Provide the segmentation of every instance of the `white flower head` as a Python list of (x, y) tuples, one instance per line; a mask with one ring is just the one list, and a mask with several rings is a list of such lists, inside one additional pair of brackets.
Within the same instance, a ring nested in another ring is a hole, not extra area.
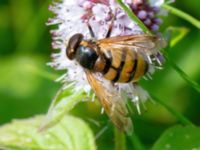
[[(93, 29), (96, 39), (100, 39), (105, 38), (111, 24), (113, 22), (112, 28), (111, 37), (129, 35), (139, 34), (143, 34), (141, 28), (134, 22), (127, 15), (116, 2), (115, 0), (64, 0), (59, 3), (54, 3), (50, 6), (50, 10), (56, 14), (56, 18), (49, 19), (48, 25), (58, 24), (58, 28), (51, 31), (53, 39), (52, 47), (61, 51), (52, 55), (54, 61), (48, 64), (52, 66), (59, 70), (65, 70), (68, 72), (63, 76), (62, 81), (75, 84), (75, 91), (79, 91), (80, 89), (84, 89), (86, 93), (89, 93), (91, 89), (83, 69), (77, 62), (73, 60), (69, 60), (66, 55), (66, 48), (69, 38), (73, 35), (77, 33), (81, 33), (85, 39), (91, 39), (91, 36), (87, 26), (88, 22)], [(164, 2), (160, 0), (151, 0), (151, 5), (145, 0), (123, 0), (131, 9), (144, 23), (149, 29), (153, 31), (158, 30), (161, 20), (157, 16), (159, 10), (159, 6)], [(147, 92), (146, 92), (139, 87), (135, 85), (127, 83), (115, 83), (114, 88), (126, 98), (130, 98), (138, 107), (139, 103), (139, 99), (142, 99), (144, 101), (149, 97)], [(149, 76), (154, 72), (155, 67), (151, 56), (147, 54), (148, 61), (150, 65), (148, 74), (146, 75)], [(156, 62), (161, 64), (162, 60), (162, 55), (156, 50), (155, 52), (151, 52), (155, 55)]]

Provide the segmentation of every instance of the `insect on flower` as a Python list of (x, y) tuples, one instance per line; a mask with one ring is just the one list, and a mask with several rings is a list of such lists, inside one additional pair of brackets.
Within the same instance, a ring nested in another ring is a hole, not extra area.
[[(141, 77), (149, 76), (153, 73), (155, 68), (159, 68), (162, 63), (162, 56), (159, 51), (160, 48), (164, 46), (163, 39), (157, 36), (145, 34), (140, 29), (117, 4), (114, 0), (102, 0), (98, 1), (88, 0), (80, 0), (80, 2), (70, 1), (63, 1), (63, 4), (56, 4), (56, 6), (51, 8), (57, 14), (57, 18), (50, 20), (50, 24), (60, 24), (58, 30), (53, 30), (54, 40), (53, 47), (61, 49), (61, 53), (53, 54), (54, 62), (50, 65), (59, 69), (67, 69), (68, 71), (63, 80), (75, 83), (75, 92), (83, 89), (88, 94), (92, 89), (99, 100), (105, 111), (115, 125), (121, 130), (130, 133), (132, 129), (132, 122), (128, 114), (126, 103), (127, 99), (133, 101), (140, 114), (139, 103), (139, 98), (142, 103), (149, 97), (147, 92), (140, 88), (137, 83)], [(133, 10), (141, 17), (141, 10), (144, 8), (149, 8), (146, 10), (153, 12), (153, 7), (147, 6), (146, 0), (144, 1), (145, 7), (143, 7), (141, 2), (135, 0), (134, 2), (127, 2)], [(151, 19), (149, 26), (150, 29), (155, 25), (153, 13), (151, 13), (151, 16), (143, 16), (144, 21)], [(69, 6), (68, 3), (72, 3)]]
[[(136, 83), (139, 79), (141, 77), (145, 75), (149, 68), (148, 57), (143, 53), (148, 53), (157, 48), (159, 39), (155, 36), (147, 35), (148, 34), (111, 37), (110, 36), (112, 24), (105, 38), (100, 40), (95, 40), (94, 32), (89, 24), (88, 28), (91, 34), (91, 40), (84, 40), (82, 34), (78, 33), (72, 36), (69, 41), (66, 50), (66, 54), (69, 59), (74, 59), (83, 67), (87, 77), (88, 81), (92, 88), (105, 110), (108, 115), (112, 121), (119, 129), (124, 130), (131, 130), (132, 126), (130, 120), (127, 116), (126, 118), (127, 112), (124, 101), (120, 95), (114, 91), (112, 91), (113, 85), (118, 82), (123, 83)], [(102, 77), (108, 80), (112, 83), (107, 85), (102, 81)]]

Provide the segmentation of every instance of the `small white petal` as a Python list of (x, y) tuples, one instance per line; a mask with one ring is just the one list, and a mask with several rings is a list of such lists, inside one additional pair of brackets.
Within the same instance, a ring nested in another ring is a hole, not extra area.
[(105, 20), (108, 15), (110, 10), (108, 9), (110, 8), (105, 5), (101, 4), (99, 4), (95, 5), (92, 9), (93, 15), (94, 13), (95, 18), (97, 21), (104, 20)]
[(65, 5), (77, 5), (78, 4), (77, 0), (64, 0), (63, 3)]
[(160, 7), (163, 3), (164, 5), (165, 0), (150, 0), (150, 4), (153, 6)]

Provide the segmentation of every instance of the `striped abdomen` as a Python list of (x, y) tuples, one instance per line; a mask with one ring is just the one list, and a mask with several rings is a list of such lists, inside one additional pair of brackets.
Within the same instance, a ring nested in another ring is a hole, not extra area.
[(115, 51), (107, 51), (103, 56), (105, 61), (105, 65), (101, 66), (103, 67), (101, 72), (102, 72), (105, 78), (114, 82), (125, 82), (136, 81), (146, 73), (148, 69), (148, 64), (146, 60), (143, 55), (132, 50), (128, 49), (123, 49), (120, 54), (115, 53)]

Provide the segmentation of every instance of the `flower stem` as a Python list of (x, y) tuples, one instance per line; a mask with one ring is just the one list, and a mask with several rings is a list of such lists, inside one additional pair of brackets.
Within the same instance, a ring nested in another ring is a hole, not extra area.
[(194, 126), (194, 124), (184, 116), (183, 115), (172, 108), (167, 104), (155, 96), (153, 94), (149, 93), (151, 97), (151, 98), (164, 107), (174, 116), (178, 119), (176, 120), (179, 120), (183, 125), (187, 125)]
[(171, 13), (189, 22), (195, 26), (200, 29), (200, 21), (188, 14), (178, 9), (173, 7), (166, 4), (163, 4), (162, 7), (167, 10)]
[(133, 147), (133, 149), (138, 150), (144, 150), (144, 148), (140, 140), (136, 134), (134, 132), (131, 137), (130, 135), (129, 138), (131, 140)]
[(115, 127), (114, 129), (115, 137), (115, 150), (126, 150), (126, 139), (125, 134)]
[(165, 58), (171, 65), (174, 69), (186, 82), (186, 83), (196, 90), (196, 91), (200, 93), (200, 85), (196, 82), (190, 79), (190, 77), (177, 66), (170, 58), (169, 56), (168, 58), (168, 54), (169, 53), (165, 52)]
[(146, 27), (143, 23), (130, 9), (127, 5), (122, 2), (122, 0), (117, 0), (117, 2), (128, 15), (133, 21), (137, 23), (139, 27), (143, 30), (143, 32), (151, 34), (150, 30)]

